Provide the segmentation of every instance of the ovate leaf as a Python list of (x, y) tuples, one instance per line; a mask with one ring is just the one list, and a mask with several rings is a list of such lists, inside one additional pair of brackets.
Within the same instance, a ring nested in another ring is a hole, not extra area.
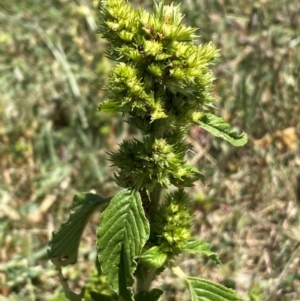
[(137, 301), (157, 301), (163, 293), (163, 291), (159, 289), (153, 289), (149, 291), (142, 291), (136, 294), (134, 300)]
[[(99, 252), (99, 258), (102, 270), (108, 281), (115, 291), (124, 298), (124, 288), (132, 287), (134, 280), (132, 274), (136, 268), (136, 263), (134, 259), (141, 254), (141, 250), (149, 237), (150, 230), (148, 221), (145, 216), (141, 201), (140, 194), (136, 191), (125, 189), (117, 194), (111, 201), (102, 216), (101, 222), (97, 232), (98, 239), (97, 244)], [(128, 299), (127, 295), (124, 299)]]
[(186, 277), (185, 280), (190, 292), (192, 301), (243, 301), (238, 298), (234, 290), (225, 287), (221, 285), (204, 279), (193, 277)]
[(54, 265), (58, 267), (65, 266), (70, 264), (74, 264), (77, 260), (80, 241), (82, 234), (87, 223), (93, 213), (102, 205), (107, 203), (111, 198), (103, 198), (98, 195), (90, 193), (80, 193), (75, 195), (73, 202), (70, 208), (72, 212), (67, 222), (61, 225), (57, 232), (54, 232), (51, 239), (49, 243), (48, 258), (52, 261)]
[(240, 146), (244, 145), (247, 141), (248, 139), (247, 134), (243, 133), (239, 134), (235, 131), (230, 129), (230, 125), (223, 120), (222, 118), (218, 117), (213, 114), (209, 113), (204, 114), (200, 115), (201, 116), (198, 120), (194, 121), (204, 129), (214, 136), (222, 138), (230, 143), (235, 146)]
[(201, 239), (198, 240), (190, 242), (188, 242), (183, 250), (184, 251), (191, 253), (195, 253), (207, 256), (217, 264), (221, 264), (221, 262), (219, 258), (217, 253), (213, 252), (210, 250), (210, 246), (208, 243)]
[(167, 258), (167, 254), (161, 251), (161, 249), (157, 246), (151, 248), (142, 254), (142, 255), (139, 262), (146, 266), (155, 268), (157, 269), (163, 266)]

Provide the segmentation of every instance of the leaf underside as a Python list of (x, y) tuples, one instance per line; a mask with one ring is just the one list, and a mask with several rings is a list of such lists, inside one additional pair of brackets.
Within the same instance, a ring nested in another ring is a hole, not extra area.
[(218, 117), (211, 113), (207, 113), (202, 115), (200, 119), (198, 120), (197, 124), (204, 129), (214, 136), (222, 138), (230, 143), (235, 146), (242, 146), (247, 142), (248, 138), (247, 134), (245, 133), (238, 134), (236, 131), (230, 129), (230, 125), (223, 120), (222, 118)]
[(188, 242), (183, 250), (184, 251), (194, 254), (199, 254), (204, 255), (208, 257), (212, 260), (218, 265), (221, 264), (220, 260), (217, 253), (213, 252), (210, 250), (210, 246), (208, 243), (201, 239), (198, 239), (198, 240), (190, 242)]
[(234, 290), (225, 287), (219, 284), (204, 279), (193, 277), (186, 277), (185, 280), (187, 284), (192, 297), (191, 301), (243, 301), (238, 298)]

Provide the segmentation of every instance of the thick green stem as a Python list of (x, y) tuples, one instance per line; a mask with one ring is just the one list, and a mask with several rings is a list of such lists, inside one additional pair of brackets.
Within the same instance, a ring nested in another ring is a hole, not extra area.
[(137, 278), (137, 292), (144, 291), (149, 291), (151, 286), (152, 282), (154, 279), (156, 275), (156, 269), (154, 268), (148, 268), (144, 270), (145, 279), (144, 277), (143, 279)]
[[(151, 284), (154, 279), (156, 275), (156, 271), (158, 271), (154, 268), (146, 268), (142, 267), (143, 271), (143, 275), (145, 275), (146, 276), (142, 278), (138, 277), (137, 280), (137, 292), (142, 291), (149, 291), (151, 286)], [(153, 190), (151, 194), (150, 193), (151, 205), (152, 210), (150, 210), (148, 217), (150, 224), (150, 230), (151, 228), (151, 224), (153, 215), (155, 214), (157, 208), (158, 208), (160, 200), (160, 197), (162, 189), (160, 185), (157, 185)]]
[[(162, 189), (163, 188), (159, 185), (157, 185), (153, 190), (151, 194), (150, 193), (151, 207), (155, 209), (156, 207), (157, 209), (160, 201), (160, 197)], [(154, 212), (153, 209), (152, 212)]]

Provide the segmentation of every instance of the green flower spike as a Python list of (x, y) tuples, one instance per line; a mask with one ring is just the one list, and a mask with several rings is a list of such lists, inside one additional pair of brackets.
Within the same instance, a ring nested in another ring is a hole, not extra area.
[[(204, 177), (196, 168), (186, 163), (185, 156), (189, 147), (185, 141), (185, 135), (192, 124), (198, 125), (214, 135), (222, 138), (238, 147), (246, 143), (248, 136), (231, 131), (228, 124), (208, 111), (212, 106), (212, 84), (214, 77), (210, 68), (214, 59), (218, 56), (218, 51), (212, 43), (200, 45), (196, 43), (196, 29), (185, 25), (179, 6), (165, 5), (161, 2), (154, 4), (153, 15), (141, 8), (136, 10), (125, 0), (101, 0), (100, 5), (100, 34), (110, 42), (106, 55), (115, 62), (115, 66), (109, 78), (108, 89), (108, 99), (100, 105), (100, 110), (110, 113), (121, 113), (128, 123), (140, 132), (139, 139), (125, 140), (120, 144), (118, 152), (109, 154), (111, 162), (117, 169), (115, 180), (123, 189), (113, 197), (105, 198), (89, 193), (77, 195), (74, 200), (73, 212), (68, 221), (54, 234), (50, 244), (49, 256), (60, 272), (62, 278), (61, 267), (76, 262), (80, 238), (90, 216), (97, 210), (102, 210), (100, 224), (97, 230), (97, 239), (99, 269), (106, 279), (112, 291), (90, 292), (92, 300), (158, 301), (163, 291), (157, 289), (150, 289), (152, 280), (164, 269), (168, 267), (183, 280), (190, 292), (192, 301), (235, 301), (239, 300), (233, 291), (222, 286), (204, 279), (186, 276), (178, 267), (174, 267), (174, 258), (182, 252), (204, 255), (220, 265), (218, 256), (210, 250), (209, 244), (201, 239), (192, 240), (191, 232), (192, 216), (190, 212), (190, 199), (184, 189), (192, 185), (197, 179), (204, 181)], [(65, 294), (70, 300), (81, 300), (81, 296), (71, 291), (63, 279)]]
[(189, 210), (190, 204), (190, 199), (187, 193), (182, 188), (166, 195), (165, 200), (161, 205), (157, 211), (154, 218), (152, 232), (152, 239), (155, 245), (159, 246), (162, 252), (168, 254), (169, 258), (172, 258), (180, 253), (191, 239), (191, 228), (192, 218)]

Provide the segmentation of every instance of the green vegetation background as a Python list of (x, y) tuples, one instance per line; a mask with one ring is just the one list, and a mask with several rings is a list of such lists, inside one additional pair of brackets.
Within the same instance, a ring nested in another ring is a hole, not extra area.
[[(213, 249), (219, 252), (223, 265), (219, 269), (204, 259), (192, 256), (180, 258), (189, 274), (210, 278), (237, 289), (243, 299), (253, 301), (300, 300), (300, 274), (299, 270), (300, 246), (300, 171), (299, 140), (300, 126), (300, 1), (262, 0), (254, 2), (246, 0), (188, 0), (181, 3), (188, 24), (199, 28), (200, 43), (212, 40), (221, 50), (221, 55), (214, 67), (218, 114), (237, 128), (249, 134), (250, 142), (244, 148), (234, 148), (196, 128), (192, 128), (188, 138), (192, 150), (188, 155), (188, 160), (197, 165), (207, 178), (207, 185), (199, 184), (191, 190), (195, 201), (195, 234), (212, 243)], [(97, 106), (105, 97), (104, 87), (113, 64), (102, 55), (107, 44), (97, 36), (97, 1), (85, 0), (1, 0), (0, 5), (0, 300), (49, 300), (61, 290), (57, 275), (51, 263), (46, 260), (47, 243), (52, 231), (65, 221), (74, 192), (93, 190), (104, 196), (112, 195), (117, 189), (112, 180), (113, 172), (107, 159), (106, 150), (114, 151), (123, 139), (136, 134), (116, 116), (108, 116), (97, 111)], [(95, 231), (99, 216), (95, 216), (83, 236), (78, 264), (66, 269), (65, 273), (75, 290), (80, 290), (85, 280), (84, 274), (91, 277), (95, 251)], [(156, 281), (168, 291), (166, 298), (177, 295), (179, 300), (188, 300), (180, 284), (166, 272)], [(133, 2), (151, 8), (151, 1)]]

